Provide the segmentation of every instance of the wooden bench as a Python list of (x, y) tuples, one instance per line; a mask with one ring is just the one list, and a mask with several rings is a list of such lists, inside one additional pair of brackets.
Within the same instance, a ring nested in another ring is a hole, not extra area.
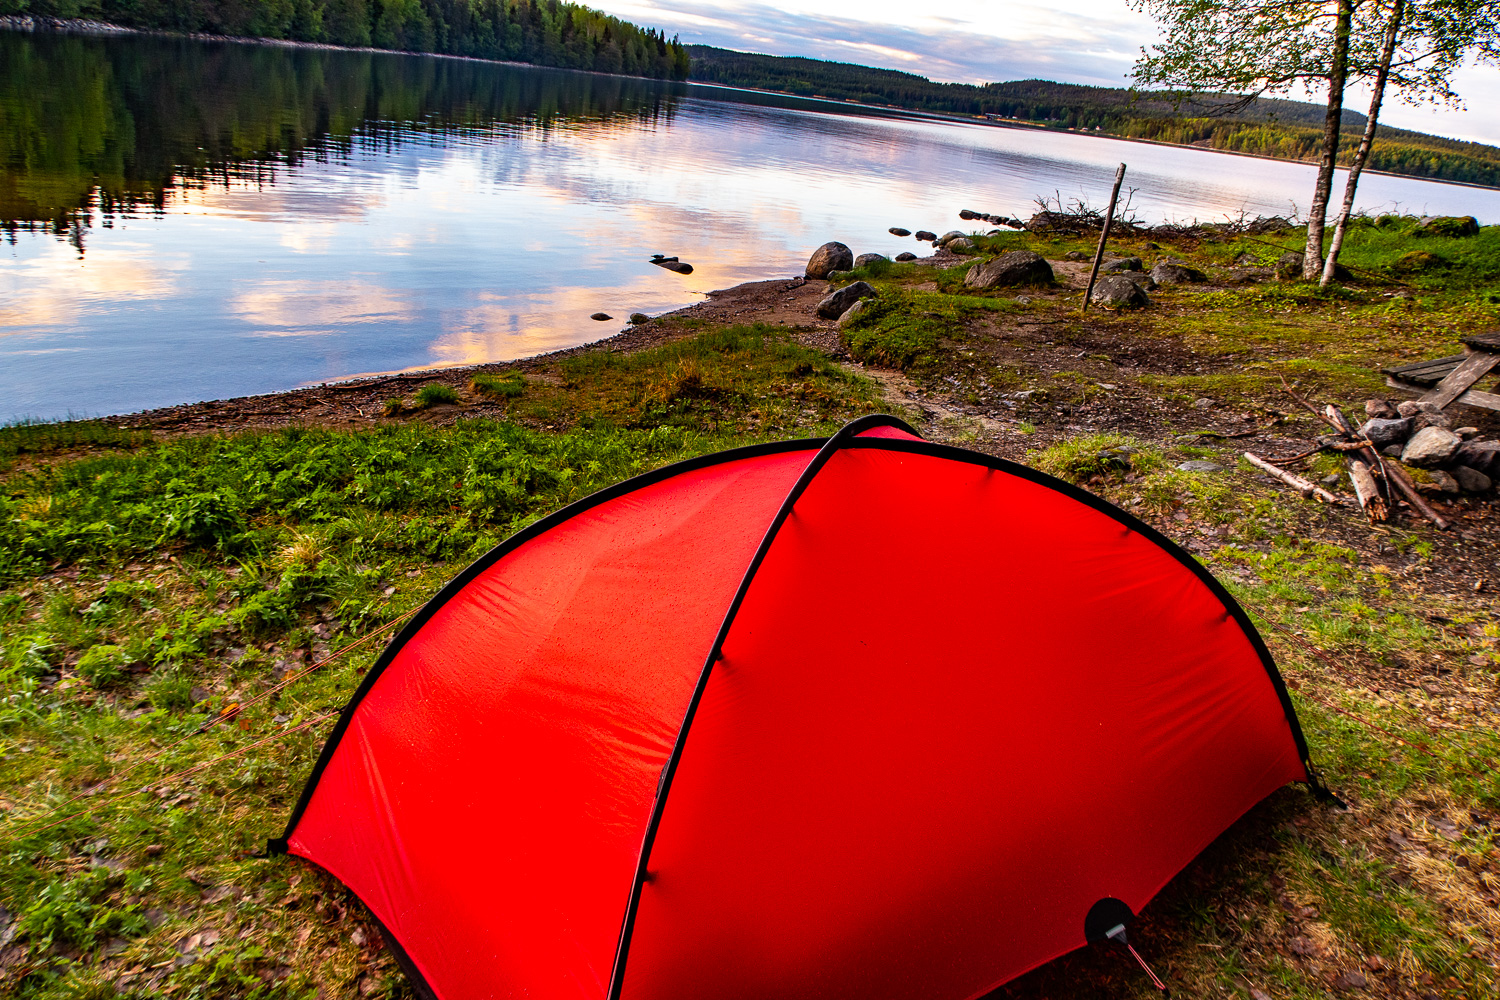
[(1405, 366), (1381, 369), (1389, 386), (1419, 394), (1421, 401), (1435, 402), (1442, 409), (1456, 401), (1465, 405), (1500, 411), (1500, 394), (1483, 392), (1471, 387), (1500, 366), (1500, 331), (1460, 338), (1465, 348), (1463, 354), (1420, 362)]

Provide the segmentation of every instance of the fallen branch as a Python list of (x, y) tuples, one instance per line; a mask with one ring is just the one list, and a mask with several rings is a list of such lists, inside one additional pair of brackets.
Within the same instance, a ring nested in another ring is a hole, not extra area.
[(1314, 497), (1326, 503), (1338, 505), (1343, 502), (1339, 497), (1325, 490), (1306, 479), (1275, 466), (1251, 452), (1244, 452), (1242, 456), (1254, 466), (1270, 474), (1295, 489), (1305, 497)]
[(1372, 524), (1389, 520), (1389, 511), (1369, 466), (1362, 459), (1351, 456), (1346, 456), (1351, 481), (1355, 489), (1357, 500)]
[(1385, 467), (1388, 481), (1394, 483), (1409, 502), (1441, 530), (1446, 530), (1451, 524), (1429, 506), (1417, 492), (1414, 485), (1399, 467), (1393, 464)]

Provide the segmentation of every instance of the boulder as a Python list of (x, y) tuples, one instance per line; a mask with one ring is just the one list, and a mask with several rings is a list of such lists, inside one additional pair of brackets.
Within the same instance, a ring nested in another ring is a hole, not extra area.
[(1416, 231), (1420, 235), (1430, 235), (1446, 237), (1465, 237), (1478, 235), (1480, 228), (1476, 218), (1472, 216), (1450, 217), (1424, 216), (1419, 220)]
[(936, 234), (930, 231), (917, 231), (914, 235), (916, 240), (931, 242), (937, 240)]
[(1457, 462), (1493, 477), (1500, 477), (1500, 441), (1464, 441), (1454, 454), (1453, 458)]
[(1246, 227), (1246, 232), (1252, 234), (1263, 234), (1284, 232), (1294, 227), (1290, 221), (1282, 217), (1271, 216), (1257, 218)]
[(807, 278), (820, 279), (828, 277), (831, 271), (852, 269), (854, 262), (852, 251), (845, 244), (836, 241), (826, 243), (815, 251), (808, 262), (805, 274)]
[(1167, 285), (1200, 283), (1207, 280), (1207, 274), (1180, 261), (1166, 259), (1157, 262), (1150, 271), (1151, 278), (1159, 285)]
[(911, 252), (903, 252), (896, 255), (894, 260), (898, 262), (905, 262), (912, 261), (917, 259), (917, 255)]
[(1474, 493), (1481, 493), (1489, 491), (1493, 485), (1492, 479), (1484, 473), (1465, 465), (1459, 465), (1451, 470), (1453, 477), (1464, 491)]
[(1105, 308), (1119, 309), (1128, 308), (1141, 308), (1149, 305), (1150, 301), (1145, 291), (1138, 283), (1123, 275), (1116, 274), (1101, 277), (1094, 287), (1090, 301)]
[(1227, 282), (1231, 284), (1257, 284), (1265, 282), (1277, 277), (1277, 273), (1274, 269), (1266, 267), (1246, 267), (1231, 269), (1227, 276)]
[(1104, 262), (1101, 266), (1100, 273), (1124, 271), (1138, 272), (1143, 271), (1143, 261), (1138, 257), (1123, 257)]
[(1431, 467), (1440, 464), (1453, 456), (1462, 442), (1457, 436), (1447, 429), (1436, 427), (1427, 427), (1419, 430), (1409, 439), (1402, 451), (1401, 460), (1408, 464), (1420, 467)]
[(1147, 292), (1157, 289), (1157, 283), (1147, 272), (1124, 271), (1114, 273), (1111, 277), (1117, 277), (1132, 281)]
[(971, 288), (982, 289), (1028, 285), (1042, 285), (1052, 283), (1055, 279), (1051, 266), (1042, 256), (1032, 251), (1018, 250), (1003, 254), (989, 261), (972, 267), (965, 276), (965, 285)]
[(959, 211), (959, 217), (963, 220), (967, 221), (981, 218), (979, 214), (971, 210), (964, 209)]
[(1367, 438), (1378, 448), (1404, 443), (1416, 430), (1414, 416), (1396, 419), (1382, 418), (1372, 418), (1360, 426), (1358, 433)]
[(887, 231), (891, 234), (900, 237), (905, 237), (911, 235), (911, 231), (907, 229), (899, 227), (890, 227)]
[(831, 293), (819, 302), (816, 308), (816, 316), (826, 319), (836, 319), (840, 317), (861, 298), (876, 297), (877, 291), (866, 281), (857, 281)]
[(884, 255), (876, 253), (865, 253), (854, 258), (854, 268), (860, 268), (875, 262), (889, 260)]
[(1364, 407), (1366, 415), (1371, 418), (1386, 419), (1394, 418), (1399, 414), (1396, 408), (1389, 400), (1379, 399), (1370, 399), (1365, 402)]
[(859, 299), (846, 309), (838, 318), (837, 325), (840, 330), (845, 329), (855, 322), (866, 306), (868, 299)]
[(958, 237), (947, 241), (943, 244), (944, 248), (952, 252), (957, 252), (963, 250), (970, 250), (974, 249), (974, 243), (968, 237)]
[(945, 246), (950, 242), (954, 240), (967, 237), (965, 233), (958, 231), (949, 231), (935, 241), (938, 246)]

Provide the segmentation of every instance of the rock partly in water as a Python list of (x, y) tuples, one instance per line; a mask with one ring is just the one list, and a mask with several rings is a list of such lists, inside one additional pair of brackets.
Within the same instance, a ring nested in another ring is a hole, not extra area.
[(1105, 308), (1116, 309), (1141, 308), (1149, 306), (1150, 301), (1145, 291), (1138, 283), (1123, 275), (1103, 275), (1095, 285), (1091, 297), (1091, 302)]
[(816, 316), (826, 319), (837, 319), (851, 306), (861, 298), (876, 297), (878, 292), (866, 281), (857, 281), (831, 293), (819, 302), (816, 308)]
[(1420, 467), (1431, 467), (1440, 464), (1453, 456), (1463, 442), (1448, 429), (1437, 427), (1427, 427), (1419, 430), (1409, 439), (1402, 451), (1401, 460), (1408, 464)]
[(1143, 270), (1143, 263), (1140, 257), (1123, 257), (1104, 262), (1101, 266), (1100, 273), (1118, 272), (1122, 271), (1139, 272)]
[(920, 241), (927, 241), (929, 242), (937, 240), (937, 235), (930, 231), (923, 230), (915, 232), (914, 238)]
[(1465, 237), (1478, 235), (1480, 228), (1476, 218), (1472, 216), (1452, 217), (1425, 216), (1420, 219), (1416, 230), (1418, 234), (1448, 237)]
[(1372, 418), (1359, 427), (1359, 434), (1367, 438), (1378, 448), (1405, 442), (1416, 431), (1415, 418), (1409, 417), (1400, 419)]
[(597, 312), (591, 315), (591, 319), (598, 321), (607, 321), (612, 319), (613, 317), (606, 313), (601, 312)]
[(877, 253), (867, 253), (856, 256), (854, 260), (854, 268), (860, 268), (878, 261), (884, 261), (889, 260), (884, 255)]
[(657, 254), (651, 258), (650, 262), (656, 265), (683, 275), (694, 273), (692, 265), (680, 261), (678, 257), (667, 257)]
[(1482, 472), (1464, 465), (1459, 465), (1451, 470), (1454, 477), (1458, 484), (1464, 491), (1474, 493), (1481, 493), (1489, 491), (1493, 487), (1493, 482), (1489, 476)]
[(956, 239), (965, 238), (967, 234), (959, 231), (949, 231), (941, 236), (935, 241), (938, 246), (943, 246)]
[(911, 231), (907, 229), (899, 227), (890, 227), (887, 231), (891, 234), (900, 237), (911, 236)]
[(989, 261), (972, 267), (965, 276), (965, 286), (978, 289), (1049, 284), (1056, 279), (1049, 263), (1040, 255), (1031, 251), (1019, 250), (1003, 254)]
[(1207, 274), (1178, 260), (1165, 259), (1157, 262), (1150, 271), (1151, 278), (1160, 285), (1193, 284), (1207, 281)]
[(636, 312), (629, 315), (629, 322), (638, 325), (648, 322), (650, 318), (647, 314)]
[(894, 260), (898, 262), (905, 262), (915, 260), (917, 259), (917, 255), (908, 251), (896, 255)]
[(853, 254), (849, 247), (840, 242), (832, 241), (822, 245), (813, 253), (806, 267), (805, 276), (812, 279), (826, 279), (831, 271), (852, 269), (854, 262)]
[(974, 249), (974, 243), (967, 237), (961, 236), (950, 240), (943, 244), (944, 248), (952, 252)]

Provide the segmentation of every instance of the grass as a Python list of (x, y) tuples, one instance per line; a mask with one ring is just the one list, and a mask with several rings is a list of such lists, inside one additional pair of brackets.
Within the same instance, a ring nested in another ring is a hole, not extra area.
[(456, 390), (449, 386), (439, 383), (433, 383), (422, 386), (413, 396), (413, 409), (424, 409), (440, 405), (456, 405), (460, 402), (460, 398)]
[(480, 374), (473, 377), (470, 382), (470, 391), (494, 399), (512, 399), (520, 396), (525, 390), (525, 378), (517, 374), (502, 377), (489, 374)]

